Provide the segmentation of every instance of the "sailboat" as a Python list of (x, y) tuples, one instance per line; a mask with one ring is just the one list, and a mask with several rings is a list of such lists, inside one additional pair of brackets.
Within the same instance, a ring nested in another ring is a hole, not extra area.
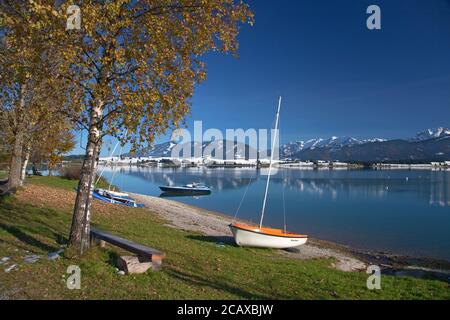
[(106, 202), (114, 204), (119, 204), (128, 206), (133, 207), (143, 207), (146, 205), (142, 204), (136, 203), (135, 199), (131, 198), (128, 194), (102, 189), (98, 188), (100, 189), (94, 189), (92, 193), (93, 197), (96, 199)]
[(235, 241), (238, 246), (284, 249), (298, 246), (306, 243), (309, 236), (305, 235), (287, 232), (285, 229), (278, 229), (263, 227), (263, 222), (269, 188), (273, 158), (278, 129), (279, 117), (281, 106), (281, 96), (279, 99), (275, 126), (274, 137), (273, 141), (268, 174), (266, 184), (264, 197), (259, 226), (253, 226), (240, 223), (231, 223), (229, 226), (233, 234)]
[[(109, 185), (108, 190), (100, 188), (95, 188), (92, 192), (92, 196), (96, 199), (113, 204), (117, 204), (124, 205), (131, 207), (144, 207), (144, 204), (137, 203), (135, 199), (131, 198), (128, 193), (111, 190), (112, 184), (116, 172), (117, 166), (117, 162), (120, 160), (117, 160), (116, 164), (113, 168), (113, 174)], [(101, 178), (106, 167), (106, 164), (102, 170), (95, 183), (96, 185)], [(110, 156), (111, 158), (116, 149), (120, 142), (119, 140), (111, 153)], [(119, 155), (119, 159), (122, 152), (122, 146)]]

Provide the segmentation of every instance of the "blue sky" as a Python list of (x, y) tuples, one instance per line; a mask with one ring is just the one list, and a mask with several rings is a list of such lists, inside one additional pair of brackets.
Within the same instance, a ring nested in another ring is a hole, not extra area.
[[(193, 98), (192, 113), (187, 122), (191, 128), (194, 120), (203, 120), (203, 128), (217, 128), (223, 130), (227, 128), (267, 128), (272, 125), (278, 96), (283, 95), (281, 122), (282, 142), (319, 137), (341, 136), (395, 138), (412, 137), (417, 131), (431, 127), (444, 126), (450, 127), (450, 1), (446, 0), (374, 0), (370, 1), (358, 0), (286, 0), (274, 1), (258, 0), (249, 2), (255, 14), (255, 23), (254, 27), (244, 26), (239, 37), (240, 44), (239, 58), (217, 54), (208, 54), (205, 59), (208, 67), (208, 79), (197, 88)], [(366, 8), (374, 3), (381, 8), (382, 29), (370, 31), (366, 27)], [(167, 137), (160, 137), (159, 142), (168, 141)], [(84, 152), (78, 147), (73, 154)], [(105, 147), (101, 154), (105, 156), (108, 152)]]

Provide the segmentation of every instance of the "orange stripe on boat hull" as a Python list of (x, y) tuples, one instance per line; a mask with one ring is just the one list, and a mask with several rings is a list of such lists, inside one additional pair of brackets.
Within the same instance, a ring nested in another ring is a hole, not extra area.
[(235, 223), (236, 224), (231, 224), (231, 226), (245, 230), (258, 233), (263, 234), (281, 237), (292, 238), (308, 238), (308, 236), (299, 234), (286, 232), (286, 233), (281, 229), (267, 228), (265, 227), (259, 228), (259, 226), (251, 226), (243, 224), (239, 224)]

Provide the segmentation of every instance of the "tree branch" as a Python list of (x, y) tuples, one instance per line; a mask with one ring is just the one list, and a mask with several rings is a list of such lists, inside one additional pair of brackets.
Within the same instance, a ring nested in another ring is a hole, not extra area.
[(164, 6), (159, 6), (147, 9), (140, 13), (134, 16), (133, 19), (137, 19), (147, 14), (157, 15), (161, 15), (165, 13), (167, 13), (167, 11), (174, 10), (179, 13), (179, 12), (183, 12), (186, 8), (188, 12), (196, 11), (194, 10), (205, 7), (201, 5), (166, 5)]

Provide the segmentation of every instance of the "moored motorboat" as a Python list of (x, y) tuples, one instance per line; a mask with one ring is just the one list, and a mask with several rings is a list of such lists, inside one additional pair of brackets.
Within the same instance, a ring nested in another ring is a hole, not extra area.
[(187, 193), (179, 193), (167, 192), (163, 192), (158, 196), (161, 198), (168, 198), (187, 197), (191, 197), (197, 199), (201, 197), (208, 196), (211, 194), (209, 193), (195, 193), (191, 194)]
[(212, 190), (204, 185), (196, 183), (191, 183), (193, 184), (189, 184), (182, 186), (160, 186), (161, 191), (166, 192), (164, 193), (180, 194), (199, 195), (210, 194)]

